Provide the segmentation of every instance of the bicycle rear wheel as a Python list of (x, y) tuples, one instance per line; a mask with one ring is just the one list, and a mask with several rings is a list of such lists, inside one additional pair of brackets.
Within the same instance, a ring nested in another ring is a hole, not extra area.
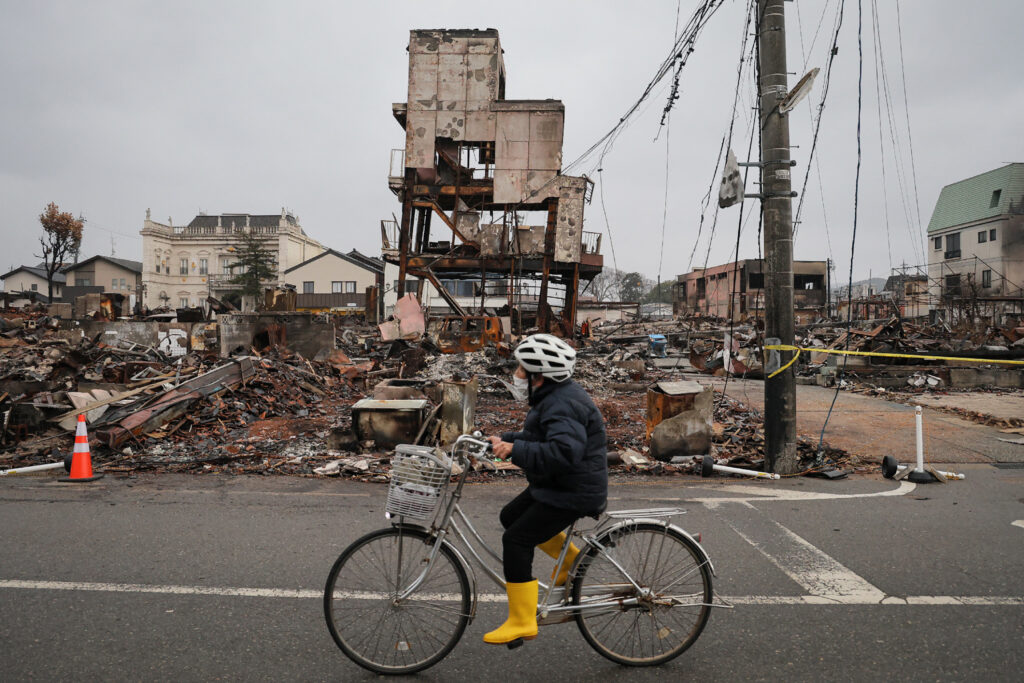
[[(673, 529), (655, 523), (628, 523), (611, 530), (596, 540), (606, 548), (607, 556), (595, 546), (588, 548), (579, 563), (572, 591), (573, 604), (583, 608), (577, 613), (577, 624), (585, 640), (603, 656), (618, 663), (631, 666), (649, 666), (662, 664), (678, 656), (696, 641), (708, 620), (712, 598), (711, 571), (694, 542)], [(639, 592), (624, 574), (622, 570), (640, 587)], [(621, 565), (621, 571), (610, 559)]]
[(404, 599), (398, 597), (426, 568), (436, 540), (421, 528), (395, 527), (371, 532), (353, 543), (339, 556), (328, 577), (324, 597), (325, 616), (332, 636), (341, 650), (357, 664), (378, 674), (409, 674), (428, 668), (442, 659), (454, 648), (468, 624), (471, 606), (470, 585), (465, 570), (449, 546), (441, 546), (425, 579), (413, 593)]

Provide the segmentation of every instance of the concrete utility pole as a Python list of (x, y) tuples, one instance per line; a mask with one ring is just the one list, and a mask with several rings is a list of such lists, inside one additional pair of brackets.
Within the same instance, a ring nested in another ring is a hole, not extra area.
[[(779, 114), (779, 104), (788, 93), (786, 55), (784, 0), (759, 0), (757, 30), (760, 75), (759, 98), (761, 133), (761, 184), (766, 272), (765, 338), (780, 340), (776, 343), (792, 345), (794, 340), (793, 258), (789, 117)], [(798, 458), (796, 448), (796, 399), (795, 368), (790, 368), (773, 378), (765, 380), (765, 432), (766, 470), (782, 474), (798, 472)], [(792, 356), (792, 352), (779, 352), (783, 366)]]

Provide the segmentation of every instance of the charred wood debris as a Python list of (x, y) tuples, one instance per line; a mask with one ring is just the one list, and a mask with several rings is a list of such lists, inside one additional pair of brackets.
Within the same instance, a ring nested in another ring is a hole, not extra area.
[[(474, 382), (472, 392), (464, 392), (470, 422), (459, 426), (493, 434), (515, 430), (525, 417), (527, 405), (514, 399), (505, 383), (515, 365), (507, 344), (492, 345), (475, 352), (444, 354), (428, 336), (384, 342), (377, 328), (357, 321), (338, 323), (334, 350), (312, 360), (284, 347), (248, 348), (224, 359), (213, 349), (172, 356), (150, 346), (63, 334), (66, 325), (41, 313), (7, 312), (0, 315), (0, 470), (63, 459), (71, 450), (77, 414), (86, 412), (94, 466), (111, 473), (174, 472), (348, 477), (368, 481), (387, 481), (394, 441), (441, 445), (445, 384)], [(662, 383), (711, 375), (762, 378), (763, 337), (757, 325), (733, 325), (707, 316), (672, 320), (600, 324), (577, 342), (580, 357), (575, 378), (594, 398), (607, 424), (609, 461), (613, 474), (664, 475), (699, 473), (698, 452), (657, 459), (651, 454), (648, 391)], [(919, 354), (1024, 357), (1024, 326), (994, 329), (958, 335), (948, 328), (907, 323), (895, 319), (850, 328), (835, 322), (803, 325), (798, 344), (807, 347)], [(799, 380), (904, 402), (919, 392), (951, 392), (948, 365), (890, 358), (846, 365), (835, 356), (808, 353), (798, 363)], [(715, 391), (709, 449), (720, 464), (759, 469), (763, 466), (763, 416), (732, 396)], [(824, 466), (865, 471), (875, 463), (802, 438), (798, 447), (807, 472)], [(475, 480), (521, 476), (514, 464), (480, 459), (473, 464)], [(1001, 420), (954, 409), (962, 417), (1010, 429), (1024, 427), (1024, 420)], [(411, 419), (396, 422), (385, 416), (396, 405)]]

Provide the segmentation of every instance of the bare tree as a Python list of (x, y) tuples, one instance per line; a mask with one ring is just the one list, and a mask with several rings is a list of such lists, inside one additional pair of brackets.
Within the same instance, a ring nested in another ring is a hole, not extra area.
[(53, 302), (53, 280), (55, 275), (63, 266), (67, 257), (78, 253), (82, 242), (84, 218), (75, 218), (70, 212), (61, 212), (56, 204), (51, 201), (39, 218), (43, 231), (40, 241), (42, 253), (35, 256), (43, 259), (44, 269), (46, 273), (49, 300)]

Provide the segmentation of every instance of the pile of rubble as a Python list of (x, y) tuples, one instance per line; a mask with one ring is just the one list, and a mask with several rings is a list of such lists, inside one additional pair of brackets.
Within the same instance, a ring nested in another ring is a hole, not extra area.
[[(369, 481), (387, 481), (394, 444), (405, 442), (444, 447), (456, 435), (476, 428), (489, 435), (519, 429), (528, 407), (513, 398), (508, 380), (515, 363), (503, 344), (473, 352), (443, 353), (428, 335), (409, 335), (385, 340), (377, 329), (358, 320), (338, 327), (333, 351), (308, 359), (277, 342), (263, 349), (239, 348), (228, 358), (204, 349), (179, 355), (129, 342), (104, 343), (104, 333), (88, 339), (40, 313), (22, 317), (6, 316), (0, 327), (0, 469), (62, 459), (70, 451), (75, 419), (80, 412), (87, 416), (94, 461), (105, 471), (126, 473), (144, 471), (246, 473), (353, 477)], [(652, 419), (652, 393), (670, 392), (682, 376), (695, 377), (698, 371), (756, 376), (759, 371), (760, 333), (756, 327), (729, 326), (725, 321), (702, 319), (604, 324), (580, 343), (576, 380), (593, 396), (606, 421), (610, 464), (616, 472), (631, 474), (699, 473), (698, 456), (709, 452), (722, 464), (759, 469), (764, 463), (763, 417), (731, 397), (715, 394), (706, 419), (706, 441), (658, 449), (658, 424), (678, 417), (669, 412)], [(803, 468), (858, 469), (847, 454), (803, 442), (799, 448)], [(474, 466), (478, 479), (521, 476), (512, 464), (481, 461)], [(865, 338), (883, 339), (881, 332)]]

